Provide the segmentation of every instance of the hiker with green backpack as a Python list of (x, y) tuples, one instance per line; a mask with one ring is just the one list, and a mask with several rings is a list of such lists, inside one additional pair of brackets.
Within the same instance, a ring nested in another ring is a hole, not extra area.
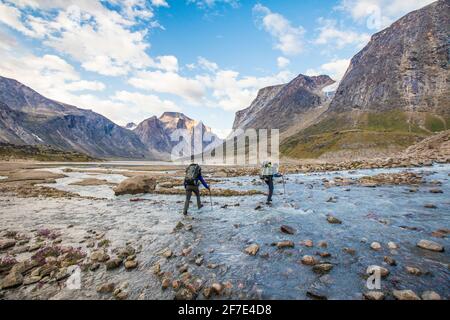
[(186, 192), (186, 198), (183, 213), (185, 215), (187, 215), (192, 194), (193, 193), (195, 194), (197, 201), (197, 206), (200, 210), (203, 206), (201, 203), (199, 187), (200, 182), (210, 192), (210, 187), (203, 178), (201, 172), (201, 167), (197, 164), (193, 163), (187, 167), (184, 181), (184, 185)]
[(278, 165), (274, 165), (269, 161), (264, 161), (261, 168), (260, 178), (266, 183), (269, 189), (268, 196), (266, 204), (271, 205), (272, 203), (272, 199), (274, 188), (274, 180), (273, 182), (274, 177), (282, 177), (283, 179), (283, 185), (284, 183), (284, 179), (282, 175), (278, 172)]

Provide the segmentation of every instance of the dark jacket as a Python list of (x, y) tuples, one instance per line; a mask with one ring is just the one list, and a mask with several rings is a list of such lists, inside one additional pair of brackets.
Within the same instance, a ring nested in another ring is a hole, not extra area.
[[(205, 180), (204, 179), (201, 174), (200, 174), (197, 179), (194, 180), (196, 186), (200, 185), (199, 184), (199, 182), (201, 182), (203, 186), (207, 189), (209, 189), (209, 187)], [(188, 184), (187, 184), (185, 180), (184, 185), (185, 189)]]

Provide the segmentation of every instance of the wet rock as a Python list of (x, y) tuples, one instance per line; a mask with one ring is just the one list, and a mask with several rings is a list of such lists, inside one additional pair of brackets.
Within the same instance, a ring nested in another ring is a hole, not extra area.
[(396, 266), (397, 264), (395, 259), (391, 257), (387, 256), (386, 257), (385, 255), (384, 260), (388, 265), (392, 266)]
[(212, 293), (212, 289), (209, 287), (207, 287), (203, 289), (203, 296), (207, 299), (209, 299), (210, 298)]
[(444, 251), (444, 247), (441, 245), (433, 241), (429, 240), (420, 240), (417, 244), (418, 247), (424, 249), (437, 252), (442, 252)]
[(102, 294), (106, 293), (110, 293), (114, 292), (115, 286), (115, 284), (113, 283), (107, 283), (97, 286), (96, 290), (98, 293), (102, 293)]
[(331, 257), (331, 253), (327, 252), (316, 252), (316, 255), (318, 255), (323, 258), (329, 258)]
[(379, 272), (380, 276), (383, 277), (387, 277), (389, 274), (390, 273), (389, 270), (383, 267), (375, 265), (372, 265), (367, 268), (366, 273), (368, 275), (372, 275), (376, 273), (377, 272)]
[(181, 287), (182, 283), (180, 280), (173, 280), (172, 283), (172, 287), (174, 290), (178, 290)]
[(217, 295), (221, 295), (223, 288), (222, 284), (218, 283), (213, 283), (211, 286), (212, 291)]
[(129, 260), (125, 262), (125, 265), (124, 263), (126, 269), (129, 270), (135, 269), (138, 265), (138, 262), (135, 260)]
[(372, 242), (370, 246), (371, 248), (372, 249), (377, 251), (381, 249), (381, 244), (378, 242)]
[(301, 262), (301, 263), (305, 265), (309, 265), (311, 266), (316, 264), (317, 262), (314, 257), (307, 255), (306, 255), (302, 257)]
[(99, 269), (100, 265), (99, 263), (93, 263), (89, 266), (89, 270), (91, 271), (95, 271)]
[(180, 274), (182, 274), (188, 271), (189, 267), (189, 265), (185, 264), (178, 269), (178, 270)]
[(198, 266), (201, 266), (203, 263), (204, 259), (203, 257), (199, 257), (195, 260), (195, 264)]
[(162, 254), (162, 256), (168, 259), (172, 257), (173, 253), (172, 250), (168, 249), (166, 249)]
[(181, 253), (182, 256), (187, 256), (192, 252), (192, 248), (190, 247), (186, 248), (184, 248)]
[(384, 300), (385, 296), (383, 292), (377, 291), (370, 291), (363, 294), (363, 295), (366, 300)]
[(5, 250), (10, 248), (14, 246), (15, 246), (16, 242), (15, 240), (11, 239), (0, 239), (0, 250)]
[(306, 295), (312, 299), (317, 300), (328, 300), (328, 298), (325, 294), (321, 292), (316, 290), (311, 289), (306, 292)]
[(218, 266), (218, 264), (210, 263), (207, 265), (207, 268), (212, 269), (216, 269)]
[(184, 228), (185, 225), (180, 221), (179, 220), (174, 229), (174, 231), (178, 231)]
[(113, 189), (116, 196), (127, 194), (135, 195), (136, 194), (149, 193), (154, 191), (156, 187), (156, 181), (153, 177), (141, 175), (142, 176), (137, 176), (129, 178), (121, 182), (118, 186)]
[(431, 235), (434, 237), (441, 238), (445, 238), (450, 234), (450, 230), (448, 229), (439, 229), (437, 230), (432, 232)]
[(286, 225), (282, 225), (280, 228), (281, 232), (284, 233), (292, 235), (296, 233), (296, 230), (295, 229), (291, 227)]
[(342, 224), (342, 221), (335, 217), (331, 215), (327, 215), (327, 221), (331, 224)]
[(192, 300), (196, 297), (195, 296), (189, 289), (185, 288), (181, 288), (176, 294), (175, 296), (175, 300)]
[(425, 204), (424, 207), (430, 209), (437, 209), (437, 206), (433, 204), (432, 204), (428, 203), (430, 204)]
[(114, 258), (109, 260), (106, 262), (106, 268), (107, 270), (111, 270), (116, 269), (120, 267), (122, 263), (122, 259), (118, 258)]
[(255, 207), (255, 210), (260, 210), (263, 208), (261, 207), (263, 206), (259, 205)]
[(343, 251), (348, 254), (353, 255), (357, 254), (356, 253), (356, 250), (354, 249), (345, 247), (344, 249), (343, 247)]
[(161, 288), (164, 290), (168, 288), (170, 285), (171, 287), (171, 280), (168, 278), (163, 278), (161, 282)]
[(324, 274), (329, 272), (333, 269), (333, 265), (328, 263), (322, 263), (318, 264), (317, 263), (314, 267), (313, 265), (313, 271), (316, 273), (320, 274)]
[(30, 285), (38, 282), (43, 278), (40, 276), (30, 276), (32, 275), (25, 277), (23, 281), (23, 285)]
[(313, 247), (314, 245), (313, 241), (311, 240), (305, 240), (301, 242), (301, 244), (307, 247)]
[(422, 293), (421, 298), (424, 300), (441, 300), (441, 296), (437, 293), (434, 291), (426, 291)]
[(284, 248), (294, 248), (295, 246), (294, 242), (292, 241), (284, 240), (286, 241), (283, 241), (276, 243), (277, 248), (281, 249)]
[(398, 247), (396, 243), (392, 242), (388, 242), (388, 248), (392, 250), (394, 250), (398, 249)]
[(422, 271), (418, 268), (409, 266), (406, 266), (405, 269), (407, 273), (418, 276), (422, 275)]
[(411, 290), (394, 290), (392, 293), (396, 300), (420, 300), (420, 298)]
[(440, 189), (432, 189), (431, 188), (430, 193), (436, 194), (440, 194), (444, 192)]
[(114, 290), (113, 294), (115, 298), (115, 299), (120, 300), (126, 300), (128, 297), (128, 292), (119, 288), (119, 289)]
[(258, 252), (260, 248), (258, 244), (253, 244), (251, 245), (246, 248), (245, 249), (245, 253), (249, 254), (247, 255), (255, 256)]
[(323, 241), (320, 241), (318, 244), (319, 247), (323, 248), (327, 248), (328, 246), (327, 242)]
[(102, 250), (98, 250), (91, 253), (90, 259), (95, 262), (104, 262), (110, 259), (109, 255), (107, 254)]
[(3, 278), (3, 279), (0, 283), (0, 289), (8, 289), (17, 287), (21, 285), (22, 285), (24, 279), (22, 275), (20, 273), (16, 272), (10, 272), (7, 276)]

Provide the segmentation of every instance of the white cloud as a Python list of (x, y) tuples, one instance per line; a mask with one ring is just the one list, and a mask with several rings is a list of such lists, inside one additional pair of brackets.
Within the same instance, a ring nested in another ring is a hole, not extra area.
[(199, 67), (205, 70), (213, 72), (217, 71), (219, 68), (217, 64), (217, 63), (210, 61), (205, 58), (202, 57), (198, 57), (198, 61), (197, 62)]
[(290, 63), (290, 60), (284, 57), (278, 57), (277, 60), (277, 64), (279, 68), (283, 69), (287, 67)]
[(157, 61), (153, 66), (159, 69), (170, 72), (178, 72), (179, 67), (178, 64), (178, 59), (174, 56), (169, 55), (171, 56), (157, 56), (155, 60)]
[(153, 0), (151, 1), (153, 6), (158, 7), (169, 7), (169, 5), (166, 0)]
[(211, 8), (218, 4), (218, 3), (222, 3), (231, 5), (231, 7), (235, 8), (239, 7), (240, 3), (240, 0), (189, 0), (186, 2), (196, 4), (199, 8), (203, 8), (203, 9), (207, 8)]
[(301, 26), (293, 27), (290, 21), (280, 14), (271, 12), (270, 9), (260, 4), (258, 4), (253, 7), (253, 12), (262, 28), (272, 36), (275, 40), (275, 48), (281, 51), (286, 55), (296, 55), (302, 52), (303, 48), (303, 38), (305, 31)]
[(330, 45), (339, 49), (340, 49), (348, 45), (354, 45), (360, 49), (370, 41), (370, 35), (366, 33), (358, 33), (352, 30), (347, 30), (339, 29), (335, 20), (331, 20), (322, 18), (319, 18), (318, 23), (321, 25), (318, 29), (319, 33), (318, 37), (314, 41), (315, 44), (324, 45)]
[[(133, 29), (139, 19), (149, 19), (153, 16), (152, 12), (145, 8), (145, 0), (129, 0), (120, 2), (122, 14), (109, 10), (98, 1), (91, 0), (73, 2), (60, 0), (51, 1), (47, 0), (22, 0), (15, 6), (2, 4), (0, 21), (30, 37), (42, 39), (44, 44), (77, 60), (86, 70), (109, 76), (125, 75), (132, 70), (148, 67), (153, 63), (152, 59), (147, 55), (146, 51), (151, 46), (145, 40), (146, 32)], [(39, 9), (43, 18), (27, 14), (30, 7)], [(5, 12), (8, 17), (3, 17)]]
[(155, 92), (173, 94), (181, 97), (192, 103), (198, 103), (202, 100), (206, 93), (204, 87), (200, 81), (193, 79), (184, 77), (174, 72), (152, 71), (141, 71), (131, 78), (130, 78), (128, 82), (135, 87), (138, 88)]
[(379, 30), (388, 26), (393, 22), (409, 12), (418, 9), (435, 1), (436, 0), (356, 0), (341, 0), (340, 4), (337, 8), (345, 11), (351, 14), (352, 18), (360, 23), (365, 22), (369, 29)]

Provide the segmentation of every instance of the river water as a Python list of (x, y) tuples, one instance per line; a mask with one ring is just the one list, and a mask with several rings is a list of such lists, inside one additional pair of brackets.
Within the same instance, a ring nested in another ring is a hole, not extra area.
[[(43, 228), (48, 228), (63, 231), (64, 243), (88, 250), (81, 242), (89, 229), (107, 233), (106, 238), (111, 240), (111, 247), (119, 247), (129, 243), (138, 249), (139, 269), (128, 272), (122, 270), (89, 272), (83, 275), (83, 284), (80, 290), (59, 289), (47, 294), (54, 299), (68, 298), (73, 299), (106, 298), (95, 293), (96, 285), (109, 281), (120, 283), (127, 282), (131, 299), (173, 299), (173, 290), (160, 290), (160, 280), (151, 271), (151, 267), (159, 260), (162, 270), (173, 272), (175, 278), (179, 266), (188, 262), (190, 272), (207, 284), (230, 281), (233, 286), (230, 298), (297, 299), (308, 299), (307, 292), (312, 291), (332, 299), (362, 299), (362, 293), (367, 291), (365, 272), (368, 265), (378, 265), (389, 269), (390, 275), (381, 281), (381, 290), (388, 294), (394, 289), (411, 289), (420, 295), (423, 291), (434, 290), (446, 299), (450, 298), (449, 238), (435, 238), (430, 234), (437, 229), (450, 229), (450, 165), (436, 165), (428, 168), (366, 170), (289, 175), (286, 179), (286, 194), (280, 180), (276, 185), (273, 205), (269, 207), (264, 204), (264, 196), (213, 198), (213, 207), (205, 197), (205, 206), (202, 210), (191, 209), (189, 219), (181, 216), (183, 196), (143, 195), (138, 197), (146, 201), (130, 202), (135, 196), (114, 196), (111, 186), (82, 187), (69, 185), (85, 178), (98, 178), (117, 183), (126, 178), (120, 174), (67, 172), (67, 178), (59, 179), (51, 187), (103, 199), (25, 199), (0, 197), (2, 229), (28, 231)], [(408, 171), (422, 173), (426, 182), (415, 192), (410, 192), (411, 186), (382, 186), (371, 188), (356, 185), (325, 187), (322, 179), (331, 180), (335, 177), (355, 178), (384, 172), (390, 173)], [(222, 178), (215, 187), (242, 190), (251, 189), (266, 190), (256, 177)], [(329, 274), (323, 276), (315, 274), (310, 267), (298, 263), (303, 255), (315, 256), (319, 260), (332, 263), (334, 267)], [(415, 247), (420, 239), (428, 239), (442, 244), (447, 251), (441, 253), (428, 251)], [(42, 297), (29, 286), (10, 296), (38, 298)], [(288, 239), (296, 243), (293, 249), (277, 249), (272, 243)], [(244, 248), (253, 243), (259, 244), (260, 251), (255, 257), (244, 254)], [(185, 225), (192, 224), (192, 231), (171, 232), (180, 219)], [(171, 248), (178, 256), (167, 261), (159, 254), (166, 248)], [(298, 230), (293, 236), (280, 232), (280, 225), (288, 225)], [(425, 273), (420, 276), (407, 274), (405, 266), (417, 267)], [(430, 193), (435, 179), (443, 183), (439, 187), (444, 193)], [(326, 219), (328, 213), (340, 219), (343, 224), (329, 224)], [(394, 257), (398, 266), (387, 266), (383, 261), (384, 256)], [(204, 265), (198, 266), (192, 262), (198, 254), (204, 257)], [(376, 240), (383, 246), (379, 251), (372, 250), (369, 245)], [(181, 249), (191, 247), (193, 252), (186, 257), (180, 256)], [(314, 246), (309, 248), (300, 243), (305, 240), (313, 240)], [(326, 251), (332, 255), (328, 258), (320, 258), (316, 253)], [(399, 248), (391, 251), (386, 244), (394, 241)], [(344, 247), (356, 250), (356, 255), (345, 254)], [(319, 248), (317, 244), (322, 241), (327, 242), (328, 248)], [(437, 209), (428, 209), (423, 206), (429, 203), (434, 204)], [(65, 166), (49, 169), (61, 173)], [(208, 268), (208, 264), (216, 264), (216, 268)], [(261, 210), (255, 210), (261, 204)]]

